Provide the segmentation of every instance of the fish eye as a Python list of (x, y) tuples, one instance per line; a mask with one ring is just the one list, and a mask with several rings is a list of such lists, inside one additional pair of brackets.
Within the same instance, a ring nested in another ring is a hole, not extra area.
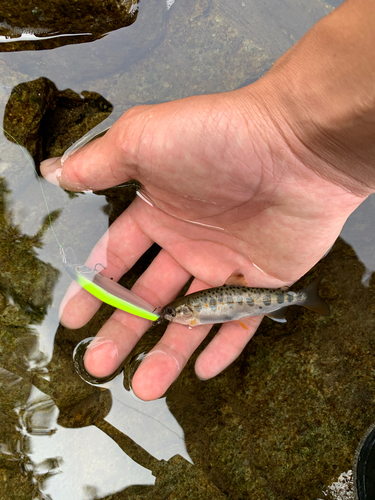
[(81, 266), (76, 266), (75, 269), (76, 272), (79, 273), (81, 272)]
[(176, 315), (176, 310), (172, 307), (167, 307), (164, 312), (172, 317), (175, 317)]

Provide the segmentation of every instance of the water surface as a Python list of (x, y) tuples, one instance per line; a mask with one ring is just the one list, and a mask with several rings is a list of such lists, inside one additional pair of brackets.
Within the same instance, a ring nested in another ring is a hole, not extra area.
[[(306, 499), (322, 496), (323, 489), (351, 466), (355, 446), (374, 417), (371, 411), (375, 395), (373, 376), (373, 279), (372, 197), (349, 220), (340, 240), (316, 270), (325, 274), (322, 292), (334, 310), (330, 318), (319, 318), (310, 313), (292, 312), (285, 327), (266, 321), (237, 361), (221, 375), (203, 384), (194, 376), (193, 365), (196, 354), (163, 399), (150, 403), (139, 402), (129, 389), (130, 378), (142, 354), (152, 347), (163, 332), (151, 330), (127, 360), (124, 371), (102, 386), (89, 385), (74, 370), (73, 351), (79, 342), (95, 335), (112, 310), (104, 305), (90, 323), (76, 332), (63, 328), (58, 321), (58, 307), (70, 281), (62, 267), (58, 245), (45, 220), (47, 214), (38, 179), (19, 147), (0, 135), (0, 206), (1, 212), (0, 281), (0, 498), (98, 499), (103, 498), (168, 498), (173, 488), (177, 498)], [(235, 89), (255, 81), (269, 69), (273, 62), (336, 4), (302, 1), (232, 2), (203, 0), (166, 2), (153, 0), (140, 3), (134, 23), (120, 28), (116, 25), (92, 39), (68, 44), (61, 36), (55, 46), (38, 31), (20, 50), (1, 47), (25, 43), (21, 36), (0, 45), (0, 105), (2, 117), (15, 86), (42, 78), (47, 79), (21, 89), (35, 98), (36, 89), (43, 87), (43, 98), (32, 115), (25, 113), (15, 128), (25, 139), (36, 162), (67, 147), (95, 123), (97, 132), (111, 125), (126, 109), (138, 104), (161, 102), (186, 96)], [(83, 262), (99, 238), (135, 196), (135, 187), (73, 195), (42, 181), (50, 211), (55, 214), (54, 229), (60, 242), (73, 248)], [(86, 90), (87, 107), (97, 101), (94, 92), (111, 105), (84, 115), (71, 91), (59, 95), (62, 111), (44, 110), (53, 85), (55, 94), (70, 88), (76, 95)], [(129, 287), (159, 251), (154, 247), (121, 282)], [(52, 139), (42, 125), (37, 130), (43, 141), (31, 140), (29, 132), (40, 116), (60, 132)], [(61, 34), (66, 34), (61, 19)]]

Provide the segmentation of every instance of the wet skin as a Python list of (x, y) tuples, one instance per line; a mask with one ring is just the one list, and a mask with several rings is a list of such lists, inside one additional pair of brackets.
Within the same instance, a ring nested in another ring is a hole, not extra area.
[[(108, 258), (104, 275), (119, 279), (155, 241), (162, 247), (161, 252), (135, 284), (132, 291), (154, 306), (163, 306), (172, 301), (190, 277), (195, 277), (188, 293), (222, 284), (235, 269), (241, 269), (249, 286), (276, 288), (293, 283), (313, 266), (333, 244), (348, 216), (374, 190), (373, 186), (349, 177), (334, 165), (340, 165), (340, 149), (334, 155), (322, 145), (317, 154), (297, 136), (296, 115), (291, 115), (280, 83), (294, 68), (288, 56), (259, 82), (235, 92), (193, 97), (160, 105), (136, 107), (124, 114), (103, 137), (89, 144), (68, 159), (62, 169), (59, 160), (42, 165), (42, 171), (48, 180), (70, 190), (103, 189), (135, 178), (141, 182), (153, 202), (153, 207), (138, 197), (115, 222), (94, 249), (87, 263), (91, 267)], [(185, 325), (171, 324), (160, 341), (143, 361), (133, 378), (133, 389), (140, 398), (150, 400), (161, 396), (176, 378), (210, 329), (210, 324), (189, 329)], [(97, 334), (98, 339), (86, 353), (85, 366), (95, 377), (103, 377), (113, 372), (149, 327), (150, 322), (117, 310)], [(207, 379), (217, 375), (237, 357), (255, 332), (261, 317), (248, 321), (247, 331), (236, 322), (226, 323), (197, 359), (195, 369), (200, 378)], [(61, 321), (70, 328), (82, 327), (92, 316), (101, 304), (73, 283), (62, 304)], [(369, 153), (367, 160), (357, 164), (373, 166), (374, 156)], [(206, 226), (189, 224), (180, 218), (201, 222)]]

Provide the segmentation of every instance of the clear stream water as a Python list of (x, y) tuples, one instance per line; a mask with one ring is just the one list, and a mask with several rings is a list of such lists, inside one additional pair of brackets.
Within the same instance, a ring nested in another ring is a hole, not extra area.
[[(179, 411), (172, 412), (165, 398), (148, 403), (137, 400), (128, 387), (131, 374), (148, 346), (147, 342), (129, 360), (124, 375), (120, 373), (99, 391), (81, 380), (73, 366), (72, 351), (81, 339), (94, 336), (103, 318), (74, 333), (64, 331), (58, 321), (59, 304), (70, 282), (63, 270), (57, 244), (49, 228), (40, 237), (40, 245), (24, 238), (37, 234), (46, 215), (46, 211), (38, 180), (19, 147), (0, 134), (0, 155), (2, 239), (1, 253), (0, 386), (0, 469), (0, 499), (23, 498), (50, 498), (54, 500), (104, 498), (133, 486), (155, 485), (155, 464), (179, 454), (189, 465), (197, 462), (186, 443), (184, 426)], [(69, 88), (79, 93), (84, 90), (97, 92), (113, 105), (113, 113), (95, 129), (104, 130), (128, 108), (138, 104), (161, 102), (186, 96), (235, 89), (256, 80), (321, 17), (331, 11), (339, 2), (268, 0), (264, 2), (192, 0), (152, 1), (140, 3), (137, 20), (129, 26), (107, 32), (103, 37), (79, 43), (77, 39), (88, 34), (84, 27), (73, 43), (51, 48), (43, 48), (41, 31), (13, 29), (13, 39), (0, 35), (0, 112), (2, 117), (12, 89), (20, 83), (46, 76), (60, 91)], [(60, 241), (71, 246), (83, 261), (115, 216), (107, 194), (79, 194), (73, 197), (58, 188), (43, 182), (50, 211), (61, 210), (53, 225)], [(341, 237), (353, 248), (364, 267), (362, 284), (366, 287), (375, 268), (373, 227), (375, 198), (371, 197), (349, 218)], [(217, 487), (223, 498), (241, 498), (234, 474), (224, 484), (213, 474), (208, 490)], [(38, 50), (6, 51), (5, 46), (25, 42), (38, 44)], [(240, 441), (235, 444), (243, 464), (249, 467), (247, 457), (248, 443)], [(91, 412), (103, 412), (100, 425), (86, 417), (85, 406)], [(261, 498), (260, 490), (242, 492), (242, 498)], [(131, 439), (139, 454), (124, 444), (120, 434)], [(292, 498), (274, 490), (263, 498)], [(221, 422), (224, 432), (232, 433), (229, 416)], [(325, 486), (320, 477), (312, 490), (321, 492)], [(137, 498), (152, 498), (151, 490), (144, 489)], [(47, 34), (65, 41), (70, 33)], [(194, 424), (205, 421), (202, 437), (208, 432), (209, 424), (203, 417)], [(199, 498), (193, 492), (179, 498)], [(38, 297), (37, 287), (49, 297)], [(194, 379), (192, 367), (185, 380)], [(117, 498), (133, 498), (131, 489), (127, 494)], [(36, 296), (30, 301), (23, 293)], [(181, 404), (181, 412), (190, 410)], [(184, 383), (178, 391), (184, 392)]]

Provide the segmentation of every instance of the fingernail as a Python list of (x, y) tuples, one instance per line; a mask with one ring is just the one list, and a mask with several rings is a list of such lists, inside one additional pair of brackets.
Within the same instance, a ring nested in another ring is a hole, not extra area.
[(200, 381), (204, 382), (210, 379), (206, 379), (199, 377), (196, 373), (196, 376)]
[(61, 164), (61, 157), (53, 157), (55, 158), (50, 158), (41, 162), (40, 167), (43, 176), (46, 180), (52, 184), (59, 186), (60, 185), (60, 181), (62, 169)]

